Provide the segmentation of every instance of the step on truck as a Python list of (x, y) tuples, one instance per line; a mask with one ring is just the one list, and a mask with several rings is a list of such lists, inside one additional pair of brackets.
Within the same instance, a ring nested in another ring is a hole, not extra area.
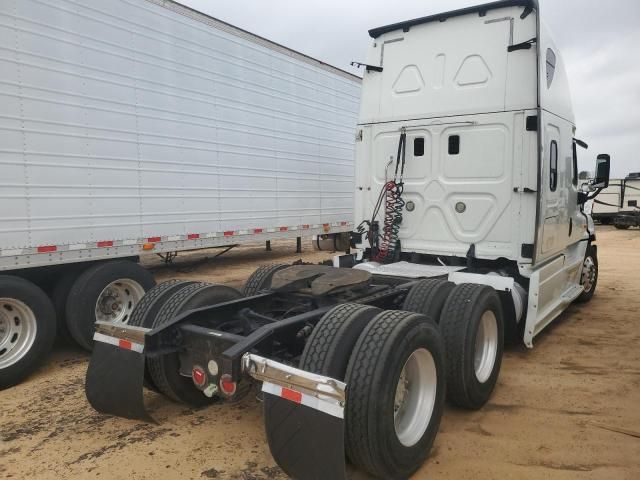
[(287, 474), (296, 479), (346, 479), (346, 459), (356, 468), (385, 479), (408, 478), (427, 459), (441, 420), (445, 400), (464, 409), (480, 409), (489, 401), (499, 375), (505, 342), (518, 341), (532, 348), (535, 337), (573, 302), (589, 302), (597, 288), (598, 264), (594, 224), (582, 207), (608, 185), (610, 160), (606, 154), (597, 158), (597, 179), (583, 185), (578, 182), (577, 156), (584, 143), (576, 139), (567, 77), (561, 56), (542, 21), (538, 4), (532, 0), (507, 0), (372, 29), (368, 57), (360, 59), (364, 74), (359, 123), (356, 128), (355, 224), (350, 255), (335, 256), (333, 265), (264, 265), (249, 277), (242, 292), (220, 285), (175, 281), (157, 286), (145, 295), (128, 326), (99, 322), (95, 336), (96, 344), (86, 377), (86, 396), (96, 410), (128, 418), (151, 419), (144, 403), (143, 387), (157, 390), (172, 400), (194, 406), (242, 398), (255, 380), (261, 385), (266, 435), (274, 459)]
[(361, 78), (348, 73), (170, 1), (154, 0), (77, 1), (1, 0), (0, 5), (0, 311), (0, 390), (18, 383), (44, 360), (57, 334), (91, 350), (95, 320), (127, 324), (141, 298), (155, 283), (152, 275), (137, 262), (141, 256), (158, 254), (170, 261), (178, 252), (292, 238), (317, 236), (316, 249), (338, 248), (345, 244), (338, 236), (353, 231), (354, 138), (353, 127), (357, 120)]

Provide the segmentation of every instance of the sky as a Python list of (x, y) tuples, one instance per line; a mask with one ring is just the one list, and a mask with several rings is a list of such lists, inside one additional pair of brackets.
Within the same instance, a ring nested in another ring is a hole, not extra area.
[[(577, 124), (576, 136), (589, 144), (589, 151), (580, 151), (580, 170), (594, 170), (596, 155), (607, 152), (612, 158), (612, 178), (624, 177), (630, 172), (640, 172), (640, 0), (540, 0), (542, 15), (550, 29), (561, 52), (568, 72)], [(483, 0), (326, 0), (319, 2), (280, 0), (178, 0), (192, 8), (343, 69), (357, 73), (349, 64), (354, 60), (363, 60), (371, 40), (367, 33), (370, 28), (487, 2)]]

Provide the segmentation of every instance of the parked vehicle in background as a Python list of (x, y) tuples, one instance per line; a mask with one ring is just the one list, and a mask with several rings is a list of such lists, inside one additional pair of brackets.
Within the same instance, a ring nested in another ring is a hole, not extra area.
[(543, 23), (536, 0), (506, 0), (373, 29), (366, 60), (356, 150), (355, 219), (351, 254), (334, 257), (334, 265), (266, 265), (248, 277), (243, 293), (226, 286), (174, 281), (157, 286), (142, 299), (127, 327), (100, 322), (85, 385), (88, 400), (97, 411), (147, 421), (142, 385), (156, 388), (169, 399), (198, 407), (221, 399), (238, 400), (253, 380), (262, 382), (266, 434), (274, 459), (289, 476), (298, 479), (346, 479), (345, 460), (379, 478), (409, 478), (427, 458), (442, 419), (445, 398), (460, 407), (477, 411), (488, 402), (498, 381), (505, 341), (519, 341), (532, 348), (535, 337), (574, 302), (588, 302), (594, 295), (599, 275), (595, 226), (583, 206), (609, 186), (610, 157), (598, 155), (594, 181), (579, 182), (577, 147), (587, 145), (574, 137), (576, 130), (567, 76), (562, 59)]
[(640, 227), (640, 173), (631, 173), (626, 177), (622, 183), (622, 197), (620, 210), (614, 221), (616, 228), (621, 229), (627, 229), (631, 227)]
[(333, 242), (332, 235), (353, 230), (354, 136), (361, 78), (173, 2), (162, 0), (73, 1), (4, 0), (0, 4), (0, 68), (2, 72), (0, 99), (0, 389), (19, 382), (42, 361), (54, 341), (56, 330), (90, 350), (96, 320), (127, 324), (140, 299), (156, 282), (137, 262), (140, 256), (322, 234)]
[(620, 211), (623, 197), (623, 179), (612, 179), (608, 187), (600, 193), (597, 199), (593, 201), (591, 213), (594, 221), (603, 225), (609, 225), (613, 224), (616, 217)]

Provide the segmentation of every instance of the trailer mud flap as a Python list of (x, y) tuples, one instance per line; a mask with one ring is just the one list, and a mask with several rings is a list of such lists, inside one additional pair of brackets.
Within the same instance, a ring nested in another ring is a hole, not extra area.
[[(137, 420), (149, 422), (155, 422), (144, 407), (143, 390), (145, 359), (145, 355), (133, 348), (123, 348), (118, 345), (96, 339), (86, 378), (85, 385), (86, 397), (94, 409), (101, 413)], [(126, 342), (125, 347), (132, 347), (131, 342)]]
[(304, 394), (265, 382), (263, 385), (265, 425), (269, 447), (273, 457), (279, 466), (293, 479), (304, 480), (346, 479), (346, 469), (344, 439), (344, 420), (342, 411), (330, 413), (317, 409), (317, 401), (315, 407), (304, 405)]

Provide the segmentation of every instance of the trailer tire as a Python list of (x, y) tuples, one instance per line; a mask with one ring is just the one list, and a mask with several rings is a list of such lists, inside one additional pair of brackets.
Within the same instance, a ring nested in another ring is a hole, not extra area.
[(300, 360), (299, 368), (314, 373), (340, 380), (344, 380), (349, 359), (354, 346), (365, 327), (381, 310), (375, 307), (357, 304), (341, 304), (332, 309), (324, 315), (313, 330), (307, 341)]
[(587, 251), (583, 265), (583, 269), (581, 275), (581, 284), (584, 288), (584, 291), (580, 294), (576, 300), (576, 303), (587, 303), (593, 298), (597, 286), (599, 267), (598, 268), (597, 247), (590, 245), (587, 249)]
[(627, 225), (616, 223), (615, 226), (616, 229), (621, 230), (628, 230), (630, 227), (630, 225)]
[(278, 271), (288, 267), (291, 265), (281, 264), (273, 264), (271, 265), (264, 265), (260, 267), (250, 275), (245, 284), (242, 292), (245, 297), (251, 297), (257, 295), (260, 291), (267, 290), (270, 288), (273, 275)]
[[(167, 397), (177, 402), (186, 404), (192, 407), (201, 407), (212, 403), (214, 399), (206, 397), (201, 391), (196, 388), (191, 378), (180, 375), (180, 360), (177, 352), (148, 359), (147, 364), (154, 385)], [(241, 298), (242, 294), (237, 290), (227, 286), (203, 283), (194, 283), (183, 286), (165, 299), (157, 315), (153, 319), (151, 328), (156, 328), (165, 324), (182, 312), (208, 305), (212, 305)]]
[(441, 315), (440, 326), (445, 343), (447, 360), (447, 395), (450, 402), (457, 406), (474, 410), (481, 408), (489, 399), (495, 387), (501, 366), (504, 344), (504, 318), (500, 299), (496, 291), (488, 286), (472, 284), (462, 284), (456, 286), (448, 297)]
[(402, 310), (410, 312), (420, 313), (428, 317), (436, 323), (439, 323), (440, 315), (443, 307), (449, 295), (455, 286), (452, 282), (432, 279), (421, 280), (421, 281), (411, 288), (405, 299)]
[(34, 284), (22, 278), (10, 276), (0, 276), (0, 372), (0, 390), (16, 385), (29, 375), (46, 357), (54, 343), (56, 332), (56, 320), (54, 307), (46, 293)]
[[(145, 292), (155, 286), (155, 280), (151, 273), (138, 264), (130, 261), (123, 260), (100, 263), (90, 267), (77, 278), (70, 291), (67, 300), (65, 309), (67, 326), (72, 337), (84, 349), (91, 351), (93, 347), (94, 324), (98, 319), (98, 309), (102, 307), (107, 308), (104, 304), (99, 307), (98, 302), (109, 300), (107, 288), (117, 289), (123, 295), (127, 295), (124, 302), (113, 301), (112, 305), (120, 305), (118, 316), (115, 321), (126, 324), (130, 318), (130, 314), (139, 300), (143, 297)], [(105, 314), (105, 318), (113, 318)]]
[[(419, 468), (426, 459), (436, 436), (443, 413), (445, 394), (445, 357), (443, 341), (437, 325), (422, 314), (398, 311), (385, 311), (376, 316), (367, 326), (359, 338), (349, 362), (346, 377), (347, 385), (345, 415), (346, 447), (348, 456), (352, 463), (374, 475), (383, 478), (407, 478)], [(413, 388), (406, 389), (407, 381)]]
[(68, 344), (75, 343), (70, 333), (66, 321), (66, 305), (69, 294), (78, 276), (82, 274), (84, 268), (69, 268), (61, 275), (55, 283), (51, 292), (51, 299), (56, 313), (57, 327), (57, 335), (59, 339)]

